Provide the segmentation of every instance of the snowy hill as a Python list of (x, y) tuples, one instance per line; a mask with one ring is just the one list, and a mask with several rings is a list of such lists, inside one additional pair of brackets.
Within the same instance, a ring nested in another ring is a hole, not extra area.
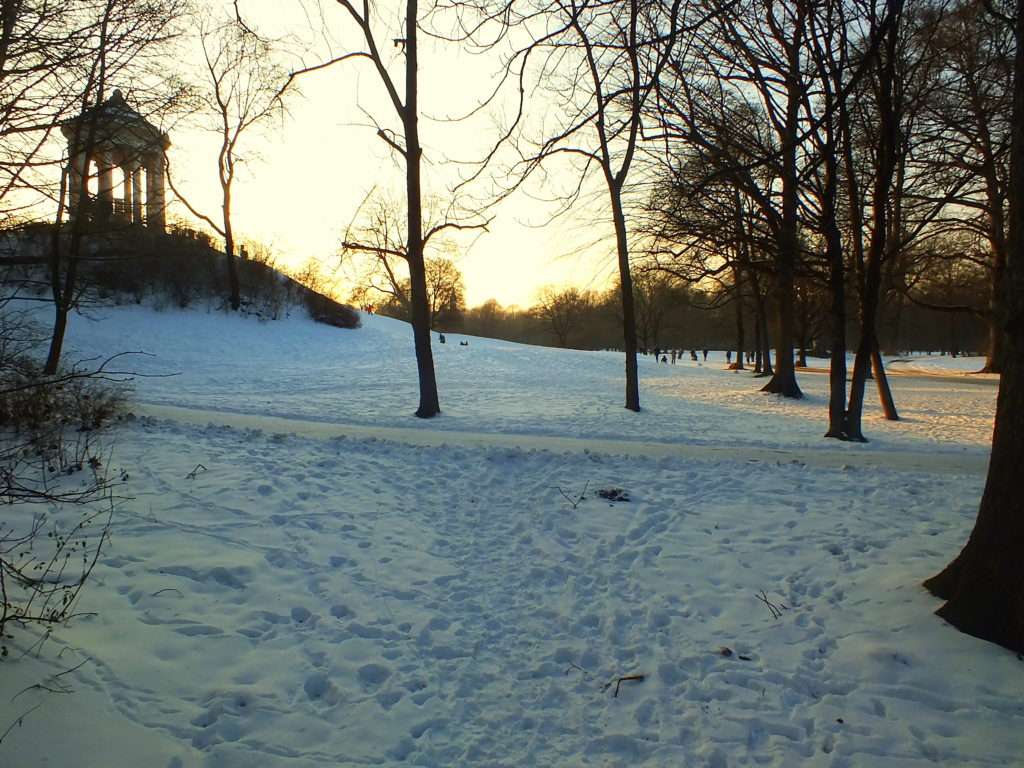
[[(418, 400), (412, 334), (408, 324), (385, 317), (362, 314), (362, 329), (342, 330), (312, 323), (299, 312), (282, 321), (265, 322), (203, 310), (155, 310), (139, 307), (114, 307), (72, 319), (68, 344), (81, 357), (105, 356), (121, 351), (143, 351), (148, 354), (125, 363), (134, 371), (167, 378), (140, 378), (136, 384), (138, 399), (144, 402), (332, 422), (425, 429), (654, 441), (702, 445), (820, 448), (825, 418), (827, 377), (819, 373), (800, 376), (807, 398), (798, 402), (762, 395), (750, 374), (725, 371), (723, 352), (712, 352), (706, 365), (684, 360), (674, 366), (641, 357), (642, 414), (636, 415), (623, 409), (623, 358), (619, 353), (564, 350), (449, 334), (445, 345), (433, 343), (443, 415), (428, 424), (409, 418)], [(947, 381), (900, 378), (895, 381), (897, 404), (907, 418), (897, 425), (883, 420), (876, 401), (869, 396), (864, 418), (872, 449), (927, 449), (988, 451), (995, 386), (969, 387), (950, 400)], [(829, 449), (850, 450), (858, 447), (829, 444)]]
[[(426, 422), (410, 417), (417, 398), (411, 332), (403, 322), (367, 315), (358, 331), (326, 327), (299, 316), (268, 323), (211, 312), (117, 307), (72, 321), (69, 343), (82, 358), (143, 349), (133, 407), (140, 416), (109, 432), (112, 468), (128, 478), (110, 543), (78, 608), (88, 614), (57, 630), (36, 659), (30, 633), (16, 638), (11, 659), (0, 662), (0, 729), (22, 718), (0, 744), (2, 767), (302, 768), (329, 766), (823, 766), (1016, 765), (1024, 751), (1019, 659), (951, 629), (931, 614), (937, 603), (918, 586), (963, 546), (978, 505), (996, 388), (955, 378), (894, 376), (893, 387), (906, 421), (891, 425), (870, 414), (867, 447), (823, 441), (826, 376), (802, 373), (807, 400), (790, 402), (760, 394), (750, 374), (725, 371), (722, 358), (673, 366), (641, 359), (643, 414), (623, 410), (621, 355), (557, 350), (451, 335), (434, 346), (444, 414)], [(56, 674), (75, 694), (50, 694)]]

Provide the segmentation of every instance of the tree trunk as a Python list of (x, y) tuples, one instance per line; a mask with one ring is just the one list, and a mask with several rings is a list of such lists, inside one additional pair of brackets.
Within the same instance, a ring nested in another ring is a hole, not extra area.
[(1004, 355), (1003, 332), (994, 316), (990, 313), (987, 319), (989, 342), (986, 354), (986, 361), (980, 373), (999, 373), (1002, 371)]
[[(997, 305), (1000, 297), (1004, 294), (1007, 257), (1005, 241), (994, 234), (991, 238), (993, 250), (990, 286), (990, 304), (987, 316), (989, 342), (986, 354), (986, 361), (981, 373), (1002, 373), (1005, 357), (1004, 331), (1001, 325)], [(1002, 213), (1000, 210), (992, 225), (993, 232), (1003, 227)]]
[(745, 330), (743, 312), (743, 288), (742, 273), (740, 268), (734, 266), (733, 271), (734, 277), (736, 333), (736, 361), (729, 367), (734, 370), (745, 370), (744, 364), (745, 340)]
[[(939, 574), (924, 582), (924, 586), (934, 595), (947, 601), (936, 613), (964, 633), (997, 643), (1018, 652), (1024, 652), (1024, 497), (1019, 488), (1019, 479), (1024, 460), (1024, 317), (1018, 310), (1016, 340), (1007, 344), (1015, 348), (1005, 359), (1006, 363), (1000, 381), (992, 449), (987, 479), (975, 526), (966, 545), (957, 558)], [(1019, 287), (1024, 292), (1024, 280), (1018, 280)]]
[(830, 343), (831, 349), (829, 375), (829, 421), (826, 438), (847, 439), (845, 414), (847, 369), (846, 360), (846, 284), (845, 265), (841, 234), (836, 215), (838, 176), (838, 166), (833, 132), (829, 131), (825, 147), (827, 169), (822, 204), (823, 217), (822, 226), (825, 236), (829, 275), (830, 304), (829, 317)]
[(762, 377), (771, 377), (774, 373), (771, 352), (772, 351), (770, 337), (768, 330), (768, 322), (766, 313), (762, 318), (761, 337), (762, 335), (762, 368), (761, 373)]
[(55, 303), (55, 315), (48, 355), (43, 371), (43, 375), (55, 375), (59, 367), (59, 363), (67, 325), (68, 311), (63, 302)]
[[(86, 162), (80, 175), (71, 174), (66, 170), (62, 172), (57, 210), (51, 246), (50, 278), (55, 314), (49, 349), (43, 371), (44, 375), (54, 375), (58, 371), (70, 311), (74, 305), (77, 286), (77, 271), (88, 202), (89, 158), (96, 144), (97, 119), (93, 118), (89, 121), (84, 142), (81, 135), (81, 122), (76, 126), (69, 149), (69, 164), (75, 163), (81, 149), (85, 150)], [(62, 280), (61, 269), (63, 258), (61, 253), (64, 207), (68, 183), (77, 184), (77, 209), (73, 213), (66, 269)], [(96, 105), (102, 104), (105, 71), (105, 60), (102, 49), (96, 65), (98, 69), (98, 84), (96, 94)], [(105, 45), (110, 8), (108, 4), (100, 35), (101, 46)], [(93, 85), (91, 72), (83, 100), (83, 113), (89, 102), (89, 92)]]
[(775, 345), (776, 354), (775, 369), (769, 382), (763, 387), (762, 391), (781, 395), (788, 398), (802, 398), (802, 393), (796, 380), (794, 361), (794, 335), (793, 286), (792, 273), (787, 269), (785, 264), (780, 264), (780, 273), (776, 277), (775, 296), (776, 312), (775, 335)]
[(760, 313), (755, 311), (754, 325), (755, 343), (755, 353), (754, 370), (755, 376), (760, 376), (762, 369), (762, 350), (761, 327), (761, 320)]
[(983, 131), (981, 141), (984, 153), (984, 173), (986, 184), (986, 196), (989, 215), (989, 229), (988, 236), (991, 254), (989, 309), (988, 316), (989, 343), (986, 355), (986, 362), (982, 372), (1001, 373), (1003, 358), (1003, 331), (996, 316), (996, 306), (1002, 293), (1007, 257), (1006, 224), (1004, 213), (1004, 199), (1000, 192), (999, 178), (996, 169), (997, 164), (992, 149), (992, 144), (987, 125), (982, 119), (978, 122)]
[(805, 287), (796, 293), (795, 298), (799, 298), (799, 312), (797, 316), (797, 325), (798, 329), (797, 338), (798, 342), (796, 367), (801, 368), (807, 368), (807, 349), (810, 345), (811, 327), (809, 300)]
[[(877, 314), (881, 285), (882, 263), (889, 245), (888, 201), (896, 168), (896, 152), (899, 124), (894, 94), (896, 75), (897, 44), (900, 26), (898, 17), (902, 8), (902, 0), (890, 0), (886, 4), (887, 13), (897, 15), (886, 33), (886, 38), (875, 55), (878, 68), (878, 83), (877, 90), (879, 125), (879, 141), (877, 155), (877, 164), (872, 203), (872, 226), (864, 273), (860, 281), (861, 291), (861, 336), (856, 357), (847, 412), (847, 433), (850, 439), (865, 442), (862, 427), (862, 416), (865, 382), (870, 374), (872, 355), (877, 354)], [(891, 401), (891, 393), (886, 382), (884, 389), (889, 402), (883, 397), (883, 408), (895, 415), (895, 408)], [(880, 394), (884, 390), (879, 384)]]
[(868, 442), (863, 434), (862, 419), (865, 385), (866, 380), (870, 366), (870, 346), (873, 341), (862, 336), (857, 348), (851, 380), (849, 398), (845, 419), (845, 432), (849, 440), (860, 442)]
[(239, 279), (235, 251), (231, 214), (231, 185), (223, 186), (223, 203), (222, 207), (223, 213), (224, 239), (228, 279), (229, 289), (229, 303), (232, 311), (239, 311), (241, 302)]
[(637, 343), (633, 284), (630, 270), (627, 231), (624, 213), (621, 202), (621, 191), (617, 186), (609, 185), (615, 230), (621, 293), (626, 379), (625, 408), (635, 412), (640, 410), (637, 356)]
[(802, 398), (802, 393), (796, 380), (793, 356), (793, 345), (795, 329), (794, 308), (794, 276), (800, 250), (799, 245), (797, 147), (799, 139), (799, 116), (803, 94), (800, 53), (803, 44), (807, 7), (801, 3), (797, 8), (792, 40), (789, 45), (786, 84), (787, 101), (786, 108), (785, 133), (781, 136), (782, 156), (781, 222), (776, 236), (774, 296), (776, 314), (775, 333), (776, 365), (774, 374), (761, 391), (783, 395), (788, 398)]
[(872, 371), (875, 379), (880, 401), (885, 419), (898, 422), (899, 418), (889, 384), (877, 343), (871, 352)]
[(961, 631), (1002, 645), (1019, 653), (1024, 652), (1024, 495), (1019, 492), (1019, 476), (1024, 463), (1024, 60), (1024, 4), (1017, 4), (1015, 29), (1016, 39), (1012, 120), (1007, 261), (1003, 293), (997, 299), (997, 314), (1005, 331), (1006, 354), (998, 394), (994, 435), (987, 480), (975, 526), (963, 551), (944, 571), (924, 583), (928, 590), (947, 601), (936, 613)]
[(427, 291), (422, 237), (421, 168), (421, 150), (418, 133), (417, 34), (418, 0), (407, 0), (406, 17), (406, 88), (403, 120), (406, 143), (407, 195), (407, 253), (410, 275), (410, 290), (412, 306), (412, 323), (420, 393), (420, 403), (415, 415), (421, 418), (430, 418), (440, 413), (439, 400), (431, 347), (429, 298)]
[(766, 299), (762, 296), (761, 301), (760, 330), (761, 348), (760, 347), (761, 361), (761, 377), (769, 377), (773, 375), (773, 368), (771, 360), (771, 342), (770, 335), (768, 331), (768, 317), (767, 308), (765, 307)]
[[(67, 325), (68, 307), (65, 303), (60, 269), (62, 260), (61, 255), (61, 236), (63, 213), (63, 204), (66, 194), (67, 181), (70, 175), (65, 171), (62, 175), (60, 187), (60, 196), (58, 202), (58, 209), (51, 240), (50, 265), (50, 274), (51, 292), (54, 303), (55, 316), (47, 358), (42, 372), (46, 375), (53, 375), (57, 372)], [(76, 221), (72, 235), (73, 240), (76, 236), (80, 224)], [(80, 219), (80, 210), (76, 215), (76, 219)], [(87, 169), (84, 178), (87, 182)], [(84, 181), (80, 187), (87, 186)]]

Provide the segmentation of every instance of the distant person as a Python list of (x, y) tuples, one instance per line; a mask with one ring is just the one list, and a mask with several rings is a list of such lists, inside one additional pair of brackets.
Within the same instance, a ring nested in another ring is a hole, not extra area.
[(731, 364), (731, 350), (727, 350), (726, 357), (727, 365)]
[(668, 359), (667, 355), (662, 355), (661, 359), (661, 363), (667, 364), (668, 363)]
[(707, 349), (703, 349), (703, 361), (707, 361), (709, 350)]
[(675, 349), (671, 350), (671, 364), (675, 366), (677, 359), (677, 352)]
[(660, 359), (660, 353), (661, 351), (659, 347), (655, 347), (654, 350), (654, 355), (657, 363)]
[(469, 346), (468, 341), (462, 340), (464, 341), (460, 341), (460, 346)]
[(439, 333), (439, 343), (441, 344), (445, 344), (446, 342), (446, 338), (444, 334), (445, 333)]
[(690, 356), (692, 361), (698, 361), (697, 351), (694, 349), (690, 351)]

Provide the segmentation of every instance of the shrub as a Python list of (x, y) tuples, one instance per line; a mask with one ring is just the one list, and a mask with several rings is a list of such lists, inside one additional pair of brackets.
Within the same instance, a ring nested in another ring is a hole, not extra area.
[(0, 523), (0, 654), (5, 657), (12, 627), (41, 627), (44, 640), (53, 626), (71, 619), (78, 599), (107, 539), (116, 483), (109, 478), (93, 432), (114, 418), (125, 405), (125, 387), (94, 372), (77, 369), (43, 377), (30, 352), (38, 345), (37, 330), (19, 314), (5, 313), (0, 314), (0, 504), (6, 509)]
[(34, 433), (26, 440), (13, 440), (8, 432), (0, 441), (0, 501), (7, 509), (0, 523), (0, 657), (6, 657), (13, 627), (42, 629), (37, 642), (45, 641), (54, 626), (64, 623), (74, 616), (77, 602), (109, 535), (115, 485), (105, 474), (105, 467), (88, 434), (81, 434), (71, 443), (64, 442), (59, 431)]
[(315, 321), (341, 328), (353, 329), (361, 326), (360, 316), (352, 307), (337, 302), (323, 295), (307, 289), (304, 295), (304, 303), (310, 315)]

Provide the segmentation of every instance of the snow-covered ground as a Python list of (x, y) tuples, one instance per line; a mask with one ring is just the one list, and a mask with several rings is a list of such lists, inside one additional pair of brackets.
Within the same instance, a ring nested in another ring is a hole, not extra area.
[[(894, 376), (892, 383), (905, 420), (892, 425), (870, 414), (867, 447), (823, 441), (826, 377), (802, 374), (807, 400), (795, 403), (759, 394), (749, 374), (724, 371), (721, 359), (664, 366), (642, 359), (644, 413), (623, 411), (620, 355), (553, 350), (451, 335), (435, 348), (444, 416), (426, 423), (410, 418), (416, 399), (409, 330), (393, 320), (367, 316), (360, 331), (341, 331), (298, 319), (266, 324), (212, 313), (111, 309), (97, 323), (75, 318), (70, 341), (83, 357), (129, 349), (155, 354), (131, 364), (141, 372), (181, 374), (136, 382), (137, 418), (113, 430), (114, 468), (126, 471), (133, 501), (118, 511), (110, 544), (79, 609), (95, 613), (59, 630), (38, 657), (16, 658), (32, 638), (16, 637), (12, 659), (0, 663), (0, 731), (30, 712), (0, 743), (1, 766), (288, 767), (367, 765), (470, 766), (1017, 766), (1024, 751), (1023, 662), (1005, 651), (954, 632), (931, 614), (937, 603), (917, 586), (957, 552), (969, 533), (981, 490), (996, 389), (993, 383), (960, 377)], [(72, 696), (25, 688), (86, 661), (60, 680), (76, 690)], [(630, 501), (608, 501), (597, 492), (623, 488)]]
[[(640, 358), (643, 412), (637, 415), (624, 410), (624, 370), (622, 354), (563, 350), (448, 334), (446, 345), (433, 344), (443, 417), (426, 422), (409, 419), (417, 404), (416, 371), (408, 325), (388, 318), (363, 315), (364, 327), (351, 333), (301, 320), (263, 323), (206, 311), (155, 311), (141, 307), (118, 307), (97, 313), (92, 321), (79, 318), (71, 325), (68, 344), (84, 358), (128, 350), (149, 353), (122, 361), (127, 368), (159, 377), (137, 380), (137, 397), (144, 402), (332, 422), (417, 429), (548, 435), (722, 445), (821, 448), (827, 400), (827, 377), (819, 372), (801, 375), (805, 399), (790, 401), (761, 394), (749, 373), (726, 372), (723, 352), (712, 352), (707, 363), (658, 364), (652, 356)], [(900, 423), (885, 422), (871, 390), (867, 399), (865, 426), (873, 450), (930, 450), (987, 452), (997, 386), (993, 378), (942, 379), (923, 377), (899, 379), (897, 403), (904, 418)], [(860, 447), (829, 444), (830, 449), (857, 451)]]
[(943, 374), (974, 375), (982, 379), (995, 378), (990, 374), (978, 374), (985, 366), (985, 357), (978, 357), (938, 355), (930, 354), (894, 360), (893, 363), (896, 370), (900, 371)]

